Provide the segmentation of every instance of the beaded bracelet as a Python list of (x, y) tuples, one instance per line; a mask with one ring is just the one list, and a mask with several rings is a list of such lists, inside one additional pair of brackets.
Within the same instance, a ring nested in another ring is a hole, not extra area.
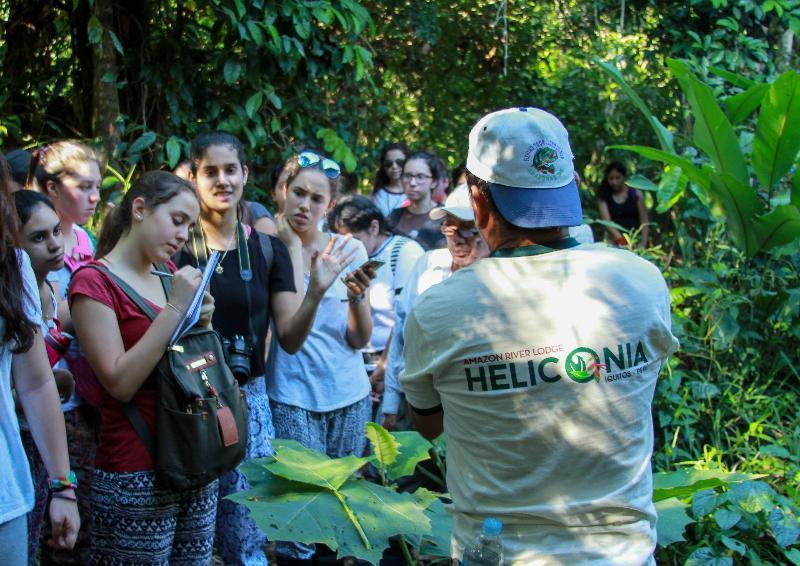
[(71, 470), (66, 477), (48, 478), (48, 485), (51, 492), (60, 492), (69, 489), (77, 489), (77, 478), (75, 472)]

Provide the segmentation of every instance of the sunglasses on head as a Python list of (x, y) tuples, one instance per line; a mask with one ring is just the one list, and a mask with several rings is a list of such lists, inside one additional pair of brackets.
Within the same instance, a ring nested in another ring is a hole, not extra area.
[(303, 168), (312, 167), (318, 164), (320, 165), (320, 169), (331, 179), (337, 178), (340, 174), (340, 167), (338, 163), (328, 158), (311, 151), (302, 151), (298, 157), (299, 165)]
[(399, 159), (389, 160), (385, 160), (382, 165), (386, 168), (393, 167), (391, 166), (395, 165), (402, 167), (403, 166), (405, 162), (405, 158), (397, 158)]

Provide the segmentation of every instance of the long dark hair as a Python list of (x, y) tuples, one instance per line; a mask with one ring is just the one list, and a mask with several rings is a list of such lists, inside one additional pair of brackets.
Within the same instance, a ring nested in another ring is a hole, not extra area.
[(371, 199), (360, 195), (351, 195), (340, 201), (328, 215), (328, 222), (330, 229), (336, 231), (342, 227), (351, 232), (358, 232), (370, 229), (373, 220), (377, 220), (380, 232), (386, 234), (390, 233), (386, 225), (385, 217)]
[(132, 224), (132, 203), (137, 198), (143, 198), (145, 206), (148, 210), (167, 202), (181, 192), (186, 191), (197, 197), (194, 186), (188, 181), (166, 171), (151, 171), (146, 173), (127, 191), (120, 204), (113, 209), (106, 217), (98, 241), (95, 255), (95, 259), (100, 259), (111, 251), (119, 241), (122, 236), (129, 231)]
[(603, 178), (597, 189), (597, 197), (606, 201), (611, 198), (612, 189), (607, 179), (610, 172), (616, 171), (624, 177), (627, 177), (627, 169), (623, 163), (615, 161), (608, 164), (605, 170)]
[(53, 204), (49, 198), (44, 194), (29, 190), (20, 190), (13, 194), (16, 210), (21, 224), (21, 228), (27, 224), (35, 210), (39, 205), (43, 205), (56, 212)]
[(379, 160), (379, 166), (377, 170), (373, 184), (372, 194), (375, 195), (379, 189), (386, 187), (389, 183), (389, 179), (386, 173), (383, 165), (388, 152), (392, 150), (398, 150), (403, 152), (406, 157), (409, 155), (409, 150), (405, 143), (396, 142), (385, 144), (381, 150)]
[(26, 296), (17, 249), (19, 245), (19, 221), (14, 202), (11, 196), (10, 179), (10, 170), (6, 159), (0, 154), (0, 317), (4, 322), (4, 332), (2, 338), (4, 342), (14, 342), (13, 353), (22, 353), (28, 351), (33, 345), (34, 335), (39, 325), (29, 320), (24, 307), (26, 301), (36, 301), (38, 297)]

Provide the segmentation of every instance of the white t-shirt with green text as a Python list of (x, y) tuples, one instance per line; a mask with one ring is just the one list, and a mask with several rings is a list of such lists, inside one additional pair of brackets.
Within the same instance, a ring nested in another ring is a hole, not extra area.
[(425, 410), (442, 404), (447, 441), (447, 482), (454, 505), (453, 551), (457, 557), (480, 531), (483, 519), (490, 516), (502, 519), (505, 557), (511, 564), (604, 564), (640, 566), (651, 561), (656, 541), (650, 458), (653, 447), (651, 405), (658, 373), (678, 344), (671, 332), (669, 293), (658, 268), (632, 253), (595, 243), (533, 255), (534, 248), (513, 249), (511, 257), (489, 257), (461, 270), (418, 297), (405, 327), (405, 369), (400, 381), (411, 406)]

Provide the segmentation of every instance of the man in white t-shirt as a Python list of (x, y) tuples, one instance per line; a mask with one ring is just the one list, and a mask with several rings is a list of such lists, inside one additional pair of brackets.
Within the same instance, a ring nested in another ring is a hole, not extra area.
[(453, 554), (458, 557), (480, 531), (484, 518), (495, 517), (504, 522), (502, 539), (507, 562), (522, 565), (554, 564), (651, 565), (656, 540), (650, 459), (653, 446), (651, 404), (658, 373), (678, 344), (670, 329), (669, 291), (658, 269), (633, 253), (596, 244), (579, 244), (566, 229), (583, 223), (567, 131), (555, 117), (534, 107), (498, 111), (482, 118), (470, 133), (467, 169), (476, 224), (492, 252), (489, 257), (463, 269), (417, 298), (405, 327), (405, 369), (400, 379), (418, 431), (431, 439), (445, 430), (448, 438), (447, 485), (454, 504)]
[(402, 292), (395, 302), (395, 326), (392, 335), (385, 370), (385, 390), (377, 421), (390, 430), (406, 430), (412, 427), (398, 379), (403, 369), (403, 351), (404, 345), (403, 330), (406, 318), (416, 298), (432, 286), (445, 280), (458, 270), (487, 255), (488, 251), (475, 226), (473, 213), (466, 184), (456, 188), (447, 198), (444, 206), (435, 208), (428, 213), (432, 220), (443, 219), (441, 227), (447, 242), (447, 247), (427, 252), (419, 258), (408, 276)]

